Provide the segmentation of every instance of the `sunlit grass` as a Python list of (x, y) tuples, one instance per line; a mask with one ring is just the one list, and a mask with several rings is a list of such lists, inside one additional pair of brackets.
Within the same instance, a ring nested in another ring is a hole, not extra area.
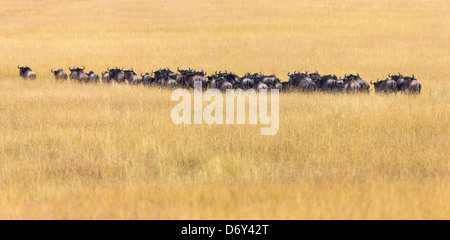
[[(450, 10), (445, 1), (311, 1), (194, 1), (77, 1), (18, 1), (2, 3), (0, 13), (0, 188), (0, 219), (60, 218), (117, 219), (341, 219), (448, 219), (450, 215), (449, 116), (449, 48)], [(216, 70), (230, 70), (242, 75), (247, 72), (274, 73), (287, 81), (286, 72), (297, 70), (342, 74), (358, 72), (368, 81), (386, 77), (388, 73), (414, 74), (423, 84), (422, 94), (416, 97), (404, 95), (345, 95), (288, 93), (280, 95), (280, 130), (276, 136), (260, 136), (260, 125), (174, 125), (169, 116), (174, 103), (170, 101), (170, 90), (120, 85), (82, 85), (74, 83), (56, 83), (51, 76), (50, 68), (83, 65), (99, 73), (109, 66), (133, 67), (138, 73), (165, 67), (186, 67), (201, 68), (210, 73)], [(36, 82), (27, 82), (18, 78), (17, 64), (30, 66), (38, 75)]]

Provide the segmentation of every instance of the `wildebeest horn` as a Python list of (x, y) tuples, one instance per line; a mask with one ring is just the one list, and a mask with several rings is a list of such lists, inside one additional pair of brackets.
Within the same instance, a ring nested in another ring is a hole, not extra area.
[(54, 73), (53, 68), (51, 70), (52, 73)]
[(413, 73), (412, 78), (413, 80), (415, 78)]
[(388, 77), (391, 77), (391, 74), (389, 72)]
[(370, 84), (373, 84), (372, 80), (371, 79)]
[(20, 69), (20, 65), (16, 66), (19, 68), (17, 69)]
[(107, 70), (110, 71), (110, 69), (111, 68), (107, 67)]
[(85, 70), (85, 67), (83, 65), (83, 70)]
[(144, 76), (142, 72), (141, 72), (140, 76), (143, 77)]

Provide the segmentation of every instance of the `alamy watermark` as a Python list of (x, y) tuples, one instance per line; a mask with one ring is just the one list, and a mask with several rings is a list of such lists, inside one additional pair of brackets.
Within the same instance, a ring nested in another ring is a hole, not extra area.
[[(172, 122), (175, 124), (231, 124), (258, 124), (258, 118), (259, 116), (259, 124), (266, 126), (261, 128), (261, 135), (276, 135), (279, 129), (279, 89), (272, 89), (270, 96), (270, 117), (268, 113), (269, 108), (268, 99), (268, 93), (267, 89), (260, 89), (257, 94), (254, 89), (242, 90), (227, 89), (225, 95), (225, 122), (224, 119), (224, 94), (217, 89), (209, 89), (205, 91), (202, 90), (202, 83), (199, 81), (194, 83), (194, 91), (193, 95), (194, 100), (192, 105), (191, 92), (185, 89), (178, 89), (173, 92), (170, 100), (180, 102), (172, 109), (171, 116)], [(248, 98), (248, 123), (246, 120), (246, 98)], [(211, 102), (203, 109), (203, 101)]]

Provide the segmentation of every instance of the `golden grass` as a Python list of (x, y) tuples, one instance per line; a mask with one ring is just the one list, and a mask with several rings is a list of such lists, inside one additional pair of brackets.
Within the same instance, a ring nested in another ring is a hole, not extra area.
[[(170, 1), (19, 1), (0, 2), (0, 211), (0, 219), (331, 219), (450, 219), (450, 170), (449, 161), (450, 105), (449, 60), (450, 8), (447, 1), (386, 1), (353, 0), (349, 1), (224, 1), (218, 0)], [(171, 91), (121, 85), (82, 85), (71, 83), (55, 83), (49, 69), (83, 64), (97, 73), (109, 66), (133, 67), (138, 73), (164, 67), (187, 67), (202, 68), (207, 72), (226, 69), (242, 74), (248, 71), (278, 74), (285, 80), (287, 71), (306, 70), (339, 74), (358, 72), (368, 81), (398, 72), (415, 75), (423, 84), (422, 94), (416, 97), (403, 95), (391, 96), (366, 95), (284, 94), (280, 96), (280, 130), (276, 136), (259, 136), (260, 126), (214, 125), (173, 125), (169, 114), (175, 103), (170, 101)], [(17, 64), (30, 65), (38, 75), (36, 82), (26, 82), (18, 78)]]

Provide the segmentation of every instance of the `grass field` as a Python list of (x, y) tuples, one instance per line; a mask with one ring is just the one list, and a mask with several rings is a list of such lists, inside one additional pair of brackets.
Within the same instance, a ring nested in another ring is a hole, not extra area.
[[(259, 0), (233, 1), (215, 0), (169, 1), (118, 0), (66, 1), (3, 1), (0, 7), (0, 219), (450, 219), (450, 67), (450, 7), (448, 1), (429, 0), (389, 1), (349, 0), (303, 1), (285, 0), (275, 1)], [(415, 74), (423, 86), (420, 96), (351, 95), (309, 94), (288, 93), (280, 95), (280, 129), (276, 136), (260, 136), (260, 125), (173, 125), (169, 115), (175, 103), (170, 101), (171, 91), (123, 85), (82, 85), (74, 83), (55, 83), (50, 68), (67, 67), (74, 65), (100, 72), (110, 66), (132, 67), (139, 73), (166, 67), (202, 68), (209, 73), (226, 69), (242, 75), (247, 72), (274, 73), (287, 81), (286, 73), (301, 70), (340, 74), (359, 72), (366, 81), (387, 77), (389, 73)], [(22, 81), (18, 76), (17, 64), (30, 66), (38, 76), (35, 82)]]

